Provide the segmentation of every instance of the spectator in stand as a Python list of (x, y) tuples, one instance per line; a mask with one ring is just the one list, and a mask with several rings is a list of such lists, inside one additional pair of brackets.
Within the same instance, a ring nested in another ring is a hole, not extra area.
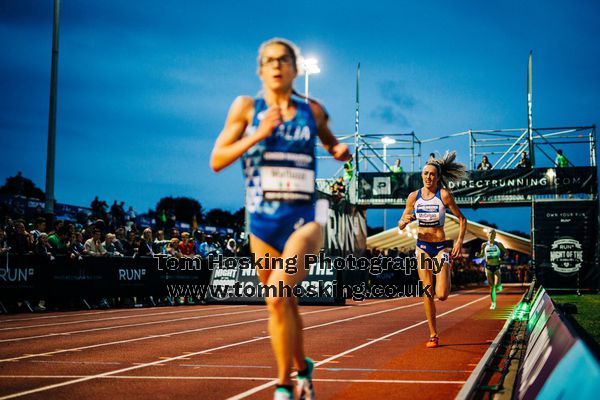
[(86, 241), (84, 247), (84, 254), (95, 257), (103, 257), (107, 256), (107, 251), (102, 244), (101, 237), (101, 232), (99, 229), (95, 229), (91, 238)]
[(125, 218), (127, 222), (129, 222), (134, 223), (136, 218), (136, 214), (132, 206), (130, 206), (126, 214)]
[(172, 238), (169, 242), (167, 246), (166, 251), (167, 255), (175, 257), (181, 257), (181, 253), (179, 251), (179, 239), (175, 238)]
[(201, 231), (198, 230), (194, 232), (194, 253), (199, 255), (200, 253), (201, 255), (201, 251), (200, 247), (203, 242), (205, 242), (205, 234)]
[(8, 216), (5, 217), (4, 230), (5, 234), (8, 239), (14, 231), (15, 233), (15, 224), (13, 220)]
[(94, 200), (92, 201), (90, 205), (92, 210), (93, 215), (97, 215), (96, 216), (100, 214), (101, 204), (101, 203), (98, 196), (95, 196)]
[(68, 248), (68, 254), (71, 259), (82, 259), (82, 255), (84, 254), (85, 247), (83, 238), (83, 234), (80, 232), (75, 232), (71, 237), (70, 244)]
[(338, 177), (335, 182), (331, 185), (331, 192), (333, 196), (339, 199), (344, 198), (345, 196), (345, 186), (343, 182), (343, 178), (342, 177)]
[(40, 217), (37, 217), (35, 221), (35, 228), (32, 230), (30, 232), (32, 238), (32, 242), (34, 245), (37, 244), (39, 237), (40, 239), (41, 233), (45, 233), (46, 227), (46, 222), (44, 218)]
[(436, 158), (434, 153), (430, 153), (429, 158), (428, 162), (429, 161), (435, 161)]
[(569, 163), (569, 162), (563, 154), (563, 152), (560, 148), (559, 150), (558, 148), (556, 157), (555, 162), (556, 167), (560, 168), (564, 168), (568, 167)]
[(124, 255), (126, 252), (124, 244), (128, 242), (127, 241), (125, 234), (125, 229), (122, 227), (120, 227), (116, 229), (115, 234), (115, 239), (113, 243), (115, 247), (118, 252)]
[(62, 255), (67, 254), (68, 249), (67, 244), (69, 238), (68, 233), (68, 227), (65, 227), (63, 222), (63, 224), (55, 224), (56, 229), (53, 233), (49, 235), (48, 240), (53, 249), (54, 255)]
[(42, 256), (43, 259), (49, 261), (54, 260), (52, 253), (52, 248), (48, 240), (48, 236), (46, 233), (42, 232), (39, 237), (37, 242), (35, 246), (35, 254)]
[(128, 232), (126, 241), (122, 242), (124, 253), (127, 256), (133, 256), (137, 251), (138, 250), (134, 250), (136, 233), (136, 232), (132, 230)]
[(201, 244), (200, 247), (200, 253), (199, 253), (201, 257), (206, 258), (210, 255), (215, 255), (219, 254), (219, 250), (220, 250), (216, 243), (214, 243), (212, 235), (206, 235), (205, 239), (206, 241)]
[(109, 257), (123, 257), (123, 254), (119, 252), (116, 248), (115, 244), (116, 240), (116, 235), (112, 233), (108, 233), (105, 238), (105, 240), (102, 244), (106, 250)]
[(127, 255), (131, 255), (133, 257), (138, 257), (140, 248), (141, 246), (141, 239), (139, 236), (135, 235), (133, 237), (133, 242), (132, 242), (130, 251), (132, 251), (133, 252)]
[(521, 151), (521, 158), (518, 164), (517, 163), (517, 168), (523, 168), (527, 169), (531, 168), (531, 163), (528, 157), (527, 158), (527, 154), (524, 150), (522, 153)]
[(18, 220), (15, 225), (15, 231), (8, 239), (9, 246), (12, 253), (23, 255), (24, 254), (30, 254), (33, 248), (31, 241), (31, 236), (25, 229), (24, 221)]
[(225, 249), (224, 250), (224, 256), (229, 257), (236, 257), (238, 253), (238, 248), (235, 239), (231, 238), (227, 240), (227, 244)]
[(121, 214), (119, 209), (119, 205), (117, 204), (117, 200), (114, 200), (113, 204), (110, 209), (110, 214), (112, 218), (112, 225), (115, 226), (120, 226), (123, 222), (121, 218)]
[(488, 157), (485, 155), (482, 156), (482, 161), (477, 166), (477, 170), (479, 171), (486, 170), (490, 170), (492, 169), (492, 165), (493, 164), (489, 163)]
[(153, 247), (153, 243), (152, 232), (151, 228), (145, 228), (142, 234), (142, 238), (140, 241), (140, 245), (138, 249), (137, 256), (147, 256), (149, 257), (154, 255)]
[(351, 180), (353, 176), (354, 170), (352, 163), (352, 160), (348, 161), (349, 162), (344, 163), (344, 175), (343, 180), (347, 183)]
[(0, 254), (4, 254), (8, 252), (10, 250), (4, 229), (1, 229), (0, 227)]
[(194, 255), (194, 247), (193, 243), (190, 242), (190, 234), (187, 232), (183, 232), (181, 235), (182, 240), (181, 241), (178, 246), (179, 246), (179, 252), (184, 256), (190, 256)]
[(172, 228), (171, 231), (170, 239), (175, 238), (180, 239), (180, 234), (178, 229), (176, 228)]
[(390, 172), (395, 173), (401, 173), (403, 172), (403, 168), (401, 166), (401, 161), (400, 159), (396, 159), (394, 165), (392, 166), (390, 166)]
[(153, 250), (155, 254), (165, 254), (166, 252), (166, 247), (169, 242), (169, 240), (165, 240), (164, 231), (162, 230), (158, 230), (157, 233), (156, 237), (153, 244)]

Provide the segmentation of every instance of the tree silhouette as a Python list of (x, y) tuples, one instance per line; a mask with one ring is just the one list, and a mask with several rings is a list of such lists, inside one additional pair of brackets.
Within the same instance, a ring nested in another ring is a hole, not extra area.
[(21, 171), (19, 171), (16, 176), (6, 178), (6, 182), (4, 186), (0, 187), (0, 194), (5, 195), (18, 195), (26, 197), (41, 200), (45, 200), (45, 193), (34, 184), (30, 179), (23, 177)]
[(233, 215), (231, 212), (216, 208), (211, 210), (206, 213), (205, 222), (210, 225), (220, 227), (228, 227), (233, 225), (234, 219)]
[(174, 214), (177, 220), (191, 224), (195, 215), (198, 221), (202, 221), (203, 207), (197, 200), (186, 197), (162, 197), (157, 204), (156, 209), (156, 215), (157, 219), (160, 218), (160, 212), (161, 214), (163, 209), (167, 215)]

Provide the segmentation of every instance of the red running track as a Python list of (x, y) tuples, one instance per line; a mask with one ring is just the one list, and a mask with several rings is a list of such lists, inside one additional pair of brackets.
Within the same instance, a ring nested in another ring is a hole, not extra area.
[[(0, 316), (0, 399), (16, 398), (39, 399), (169, 399), (186, 398), (217, 399), (238, 398), (271, 399), (276, 371), (267, 332), (267, 313), (264, 306), (203, 305), (179, 307), (55, 313), (40, 315)], [(434, 349), (425, 349), (428, 332), (421, 299), (411, 298), (350, 302), (345, 306), (302, 306), (307, 354), (317, 362), (314, 380), (319, 399), (365, 399), (378, 398), (437, 399), (455, 397), (525, 291), (521, 287), (506, 287), (498, 296), (498, 309), (490, 311), (487, 288), (455, 292), (444, 302), (436, 302), (441, 347)]]

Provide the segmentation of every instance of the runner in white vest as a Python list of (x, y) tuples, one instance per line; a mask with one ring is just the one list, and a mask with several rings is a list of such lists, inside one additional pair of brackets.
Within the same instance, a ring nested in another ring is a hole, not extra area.
[(502, 290), (500, 271), (501, 256), (506, 254), (506, 250), (502, 243), (495, 241), (496, 231), (493, 229), (488, 232), (488, 241), (484, 242), (481, 247), (481, 252), (479, 256), (485, 258), (485, 269), (488, 282), (490, 288), (491, 304), (490, 309), (494, 310), (496, 307), (496, 293)]

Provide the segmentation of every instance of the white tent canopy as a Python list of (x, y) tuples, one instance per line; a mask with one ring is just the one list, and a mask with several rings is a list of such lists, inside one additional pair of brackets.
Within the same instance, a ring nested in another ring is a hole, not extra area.
[[(396, 227), (382, 232), (367, 238), (367, 248), (371, 249), (376, 248), (382, 250), (388, 249), (396, 247), (400, 250), (405, 249), (414, 249), (416, 245), (418, 222), (413, 220), (400, 234)], [(496, 241), (500, 242), (508, 249), (531, 255), (531, 243), (530, 239), (525, 238), (496, 229)], [(483, 240), (487, 240), (487, 233), (494, 228), (471, 221), (467, 221), (467, 229), (463, 243), (466, 243), (478, 238)], [(444, 229), (447, 239), (457, 239), (460, 227), (458, 218), (450, 214), (446, 214)]]

